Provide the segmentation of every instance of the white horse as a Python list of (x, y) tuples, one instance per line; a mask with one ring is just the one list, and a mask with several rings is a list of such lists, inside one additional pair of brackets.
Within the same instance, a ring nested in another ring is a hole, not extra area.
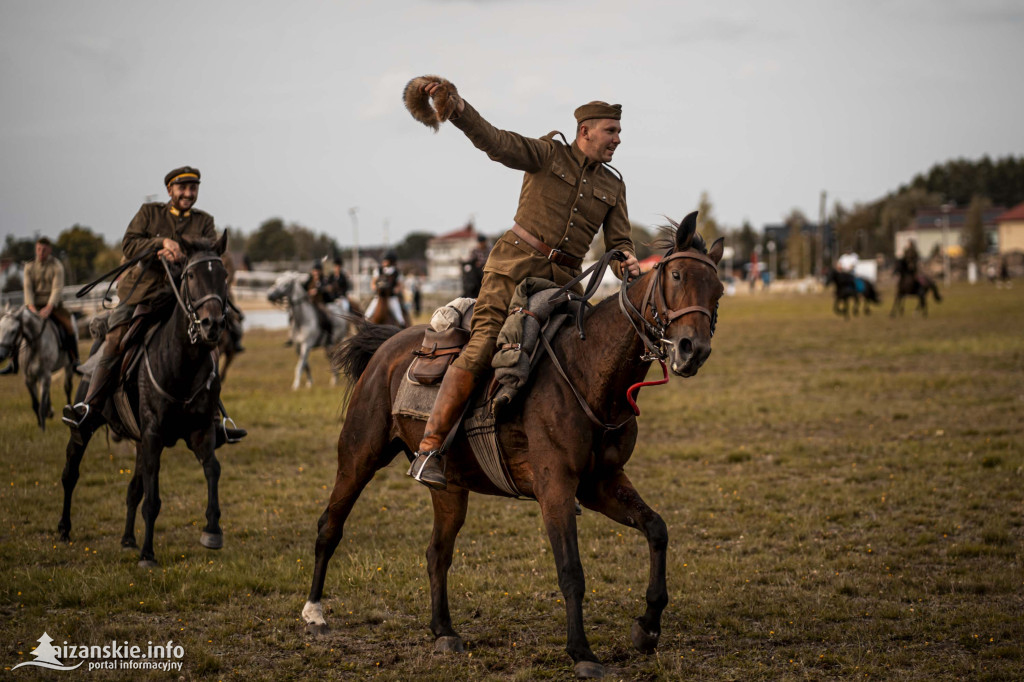
[[(32, 402), (32, 409), (37, 418), (39, 428), (45, 432), (45, 420), (53, 415), (50, 396), (51, 377), (53, 373), (64, 369), (64, 388), (68, 404), (72, 403), (73, 366), (69, 354), (62, 348), (56, 322), (39, 317), (25, 306), (14, 309), (6, 309), (0, 319), (0, 360), (13, 357), (16, 352)], [(76, 331), (76, 345), (78, 340)]]
[[(292, 389), (298, 390), (303, 372), (307, 375), (307, 387), (312, 386), (313, 378), (308, 363), (308, 355), (313, 348), (322, 347), (327, 351), (346, 337), (349, 330), (349, 322), (343, 315), (350, 311), (348, 300), (343, 298), (329, 304), (331, 327), (330, 331), (321, 329), (315, 308), (304, 285), (307, 275), (296, 272), (288, 272), (279, 276), (268, 292), (268, 298), (272, 303), (287, 302), (289, 310), (291, 323), (290, 338), (298, 354)], [(331, 386), (336, 386), (338, 378), (338, 372), (332, 368)]]

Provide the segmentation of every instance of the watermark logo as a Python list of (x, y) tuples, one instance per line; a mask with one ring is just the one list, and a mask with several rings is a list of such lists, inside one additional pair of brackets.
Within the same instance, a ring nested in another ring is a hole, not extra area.
[[(39, 644), (31, 653), (36, 660), (23, 662), (11, 667), (12, 671), (24, 666), (32, 666), (55, 670), (71, 671), (87, 664), (87, 670), (114, 670), (137, 671), (149, 670), (162, 671), (182, 671), (183, 647), (170, 640), (163, 644), (147, 642), (147, 646), (131, 645), (126, 641), (119, 643), (115, 640), (107, 644), (98, 646), (74, 645), (64, 641), (62, 645), (54, 645), (51, 637), (45, 632), (38, 640)], [(63, 664), (60, 659), (79, 659), (76, 665)]]
[(83, 665), (84, 661), (80, 661), (76, 666), (66, 666), (60, 662), (57, 657), (59, 650), (51, 645), (52, 639), (45, 631), (38, 640), (38, 646), (31, 652), (36, 660), (32, 661), (26, 661), (12, 667), (12, 671), (23, 666), (33, 666), (56, 670), (74, 670)]

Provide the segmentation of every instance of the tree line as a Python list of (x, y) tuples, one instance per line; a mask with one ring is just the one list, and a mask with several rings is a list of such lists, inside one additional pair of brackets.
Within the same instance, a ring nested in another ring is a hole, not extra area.
[[(985, 210), (996, 205), (1009, 208), (1024, 201), (1024, 158), (1006, 157), (994, 161), (986, 155), (979, 160), (955, 159), (936, 165), (880, 199), (847, 207), (836, 201), (826, 219), (834, 232), (839, 250), (858, 249), (865, 254), (879, 254), (892, 259), (896, 232), (905, 228), (920, 209), (936, 209), (949, 202), (968, 209), (964, 246), (967, 257), (976, 258), (987, 249), (982, 218)], [(229, 251), (244, 255), (247, 261), (305, 261), (346, 256), (347, 252), (327, 233), (317, 233), (305, 226), (273, 216), (250, 234), (229, 226)], [(116, 267), (121, 259), (120, 243), (108, 245), (102, 236), (86, 226), (76, 224), (60, 233), (54, 242), (57, 255), (65, 262), (68, 283), (84, 282)], [(801, 276), (811, 273), (820, 250), (834, 258), (828, 245), (820, 243), (815, 233), (804, 239), (810, 221), (796, 208), (782, 218), (789, 234), (785, 249), (778, 252), (777, 267), (780, 273), (788, 271)], [(768, 238), (747, 222), (736, 228), (718, 224), (710, 197), (705, 191), (699, 199), (699, 230), (709, 244), (722, 235), (734, 251), (733, 263), (747, 263), (758, 248), (764, 254)], [(427, 242), (435, 235), (428, 232), (413, 232), (394, 247), (400, 260), (424, 261)], [(34, 257), (34, 238), (17, 238), (7, 234), (1, 257), (26, 262)], [(654, 253), (658, 229), (633, 223), (632, 228), (638, 258), (642, 259)], [(603, 247), (598, 239), (593, 246), (597, 256)], [(20, 288), (20, 282), (8, 282), (8, 287)]]

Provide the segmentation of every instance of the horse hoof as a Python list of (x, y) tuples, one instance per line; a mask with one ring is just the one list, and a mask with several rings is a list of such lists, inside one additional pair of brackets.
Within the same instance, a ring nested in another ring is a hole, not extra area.
[(434, 647), (434, 651), (438, 653), (461, 653), (465, 652), (465, 647), (462, 638), (458, 636), (444, 636), (436, 639)]
[(200, 540), (200, 544), (206, 548), (215, 550), (223, 548), (223, 535), (210, 533), (204, 531), (201, 535)]
[(60, 532), (59, 538), (63, 543), (68, 544), (71, 542), (69, 533), (64, 532)]
[(134, 539), (125, 539), (127, 540), (122, 540), (121, 545), (121, 550), (138, 550), (138, 545)]
[(638, 620), (635, 620), (631, 628), (631, 640), (634, 647), (642, 653), (647, 654), (654, 653), (660, 638), (660, 632), (649, 632), (644, 629)]
[(138, 568), (149, 569), (159, 568), (159, 564), (155, 560), (147, 559), (143, 559), (138, 562)]
[(577, 678), (586, 679), (603, 678), (606, 674), (604, 666), (598, 662), (590, 661), (581, 661), (575, 664), (574, 669)]
[(323, 635), (327, 633), (329, 629), (327, 623), (306, 623), (305, 632), (310, 635), (317, 636)]

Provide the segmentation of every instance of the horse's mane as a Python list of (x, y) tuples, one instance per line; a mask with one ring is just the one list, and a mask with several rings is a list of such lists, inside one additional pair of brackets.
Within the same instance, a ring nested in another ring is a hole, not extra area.
[[(651, 242), (644, 244), (655, 250), (672, 250), (675, 246), (677, 232), (679, 228), (679, 223), (668, 217), (664, 216), (671, 224), (658, 226), (658, 235)], [(707, 252), (707, 247), (705, 239), (700, 234), (695, 232), (690, 247), (705, 255)]]

